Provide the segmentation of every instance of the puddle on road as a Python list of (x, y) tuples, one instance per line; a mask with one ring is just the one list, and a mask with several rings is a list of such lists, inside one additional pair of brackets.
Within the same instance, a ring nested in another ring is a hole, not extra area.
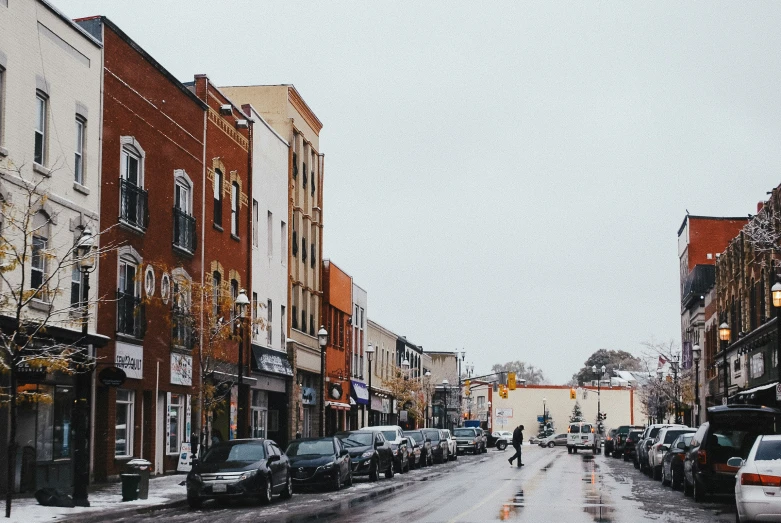
[[(504, 521), (518, 517), (522, 508), (525, 506), (525, 496), (524, 489), (522, 484), (511, 498), (502, 504), (499, 515), (499, 520)], [(560, 456), (556, 456), (539, 470), (534, 477), (530, 478), (525, 484), (531, 492), (537, 488), (538, 479), (537, 476), (542, 472), (547, 472), (553, 465)], [(511, 481), (512, 479), (507, 479)]]
[(603, 487), (599, 464), (595, 462), (593, 455), (582, 455), (584, 472), (582, 477), (585, 505), (583, 510), (593, 518), (594, 522), (599, 523), (609, 523), (613, 521), (613, 514), (614, 510), (609, 502), (609, 498), (605, 495)]

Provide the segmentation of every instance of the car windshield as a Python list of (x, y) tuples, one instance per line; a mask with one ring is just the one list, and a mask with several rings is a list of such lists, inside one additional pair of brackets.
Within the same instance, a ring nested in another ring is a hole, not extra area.
[(295, 441), (290, 444), (286, 452), (290, 456), (301, 456), (305, 455), (324, 456), (332, 455), (335, 452), (333, 440), (328, 439), (324, 440), (309, 440)]
[(574, 424), (572, 425), (570, 425), (570, 431), (568, 432), (575, 434), (580, 433), (580, 425)]
[(453, 433), (455, 437), (461, 436), (470, 437), (474, 435), (476, 433), (471, 429), (460, 429), (456, 428), (458, 429), (454, 429), (454, 433)]
[(426, 431), (426, 436), (432, 441), (439, 441), (440, 439), (440, 435), (438, 431)]
[(655, 438), (662, 427), (655, 427), (650, 429), (648, 436), (649, 437)]
[(254, 462), (259, 461), (265, 458), (265, 453), (263, 445), (255, 443), (243, 443), (241, 444), (217, 445), (213, 447), (208, 451), (203, 460), (204, 463), (244, 462)]
[(760, 442), (754, 459), (758, 461), (769, 461), (781, 459), (781, 440), (775, 439), (771, 440), (764, 440)]
[(342, 442), (345, 447), (350, 448), (354, 447), (371, 446), (373, 438), (373, 433), (349, 433), (347, 434), (338, 434), (337, 436)]
[(694, 431), (678, 430), (668, 430), (665, 435), (664, 444), (671, 444), (682, 434)]
[(419, 443), (423, 442), (423, 436), (421, 433), (417, 432), (405, 432), (404, 435), (409, 437)]
[(387, 430), (389, 431), (382, 431), (382, 432), (387, 440), (391, 441), (395, 441), (396, 440), (398, 436), (397, 432), (392, 430)]

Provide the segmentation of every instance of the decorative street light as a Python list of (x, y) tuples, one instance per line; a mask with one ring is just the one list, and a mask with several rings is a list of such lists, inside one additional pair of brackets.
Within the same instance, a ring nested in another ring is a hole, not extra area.
[(427, 370), (424, 374), (425, 385), (426, 389), (426, 414), (424, 422), (424, 426), (428, 428), (430, 419), (431, 409), (431, 405), (430, 407), (431, 399), (430, 388), (431, 372)]
[[(730, 341), (731, 333), (729, 325), (724, 321), (719, 327), (718, 332), (721, 343), (721, 349), (723, 354), (724, 376), (724, 395), (722, 400), (725, 405), (727, 404), (728, 396), (729, 377), (730, 371), (728, 363), (727, 350), (728, 342)], [(774, 298), (774, 305), (775, 303), (775, 296)]]
[[(89, 361), (91, 354), (87, 343), (89, 316), (89, 274), (95, 270), (95, 258), (93, 252), (95, 244), (95, 239), (89, 227), (85, 226), (78, 240), (76, 247), (76, 253), (78, 257), (78, 268), (82, 275), (80, 304), (82, 317), (82, 342), (84, 349), (79, 370), (75, 378), (75, 393), (76, 397), (74, 417), (74, 476), (73, 501), (76, 506), (89, 507), (88, 488), (90, 477), (89, 465), (90, 459), (89, 414), (91, 402), (92, 368)], [(82, 365), (86, 363), (86, 368)]]
[(661, 384), (663, 377), (663, 371), (660, 367), (657, 371), (657, 377), (659, 383), (657, 389), (657, 423), (663, 423), (663, 412), (661, 406), (662, 399), (661, 388)]
[(324, 437), (325, 413), (325, 387), (324, 383), (326, 355), (326, 347), (328, 339), (328, 333), (322, 325), (321, 326), (317, 333), (318, 341), (321, 351), (321, 361), (320, 384), (320, 393), (321, 397), (320, 406), (320, 417), (319, 436)]
[(409, 360), (405, 357), (401, 364), (404, 379), (407, 380), (409, 379), (409, 374), (410, 364)]
[(695, 404), (694, 409), (695, 419), (694, 426), (698, 428), (699, 424), (699, 365), (701, 354), (701, 350), (699, 345), (694, 345), (692, 348), (692, 357), (695, 364)]
[(246, 315), (246, 311), (250, 303), (245, 290), (241, 289), (235, 301), (235, 304), (238, 310), (239, 326), (238, 368), (238, 421), (237, 426), (238, 438), (245, 438), (244, 426), (245, 428), (246, 405), (245, 400), (247, 399), (243, 389), (244, 359), (244, 340), (245, 336), (244, 327), (244, 322)]
[(598, 369), (596, 365), (592, 365), (592, 372), (597, 375), (598, 379), (598, 414), (597, 418), (598, 424), (598, 428), (601, 435), (603, 426), (602, 422), (601, 407), (601, 384), (602, 378), (606, 371), (606, 367), (607, 366), (603, 365)]
[(368, 425), (366, 426), (371, 426), (372, 416), (372, 363), (375, 350), (372, 344), (369, 344), (366, 350), (366, 353), (369, 365), (369, 390), (368, 399), (369, 403), (368, 412)]
[[(465, 358), (465, 351), (461, 349), (460, 354), (457, 352), (458, 367), (458, 402), (457, 415), (460, 419), (462, 416), (462, 406), (463, 400), (462, 395), (463, 391), (462, 378), (462, 370), (461, 366)], [(458, 358), (458, 353), (460, 355), (460, 359)]]
[(441, 428), (448, 428), (449, 418), (449, 382), (445, 377), (442, 381), (444, 397), (444, 426)]

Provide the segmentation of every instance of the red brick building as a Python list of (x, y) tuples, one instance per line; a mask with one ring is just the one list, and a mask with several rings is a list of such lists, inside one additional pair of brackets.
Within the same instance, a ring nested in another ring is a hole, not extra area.
[(352, 278), (329, 260), (323, 260), (323, 286), (322, 315), (324, 327), (328, 333), (325, 360), (324, 386), (321, 390), (324, 399), (325, 435), (331, 435), (338, 431), (349, 429), (350, 399), (350, 389), (352, 337), (351, 317), (352, 313)]
[(204, 120), (207, 106), (111, 21), (101, 16), (76, 21), (103, 44), (103, 68), (104, 76), (101, 211), (102, 227), (115, 226), (100, 239), (119, 247), (101, 260), (100, 295), (109, 299), (100, 303), (97, 313), (99, 333), (111, 338), (106, 347), (98, 350), (98, 369), (114, 365), (124, 370), (127, 378), (120, 387), (103, 386), (98, 379), (95, 397), (94, 473), (97, 480), (117, 475), (131, 457), (141, 457), (153, 462), (156, 474), (176, 469), (182, 443), (189, 441), (192, 422), (191, 401), (197, 379), (192, 322), (187, 314), (192, 300), (182, 292), (203, 279), (202, 237), (205, 223), (201, 213), (204, 190)]

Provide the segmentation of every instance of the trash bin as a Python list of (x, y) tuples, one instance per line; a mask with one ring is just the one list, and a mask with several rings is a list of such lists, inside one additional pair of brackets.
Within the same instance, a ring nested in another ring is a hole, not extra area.
[(122, 484), (122, 502), (138, 500), (138, 489), (141, 478), (139, 474), (128, 473), (120, 475)]
[(135, 458), (129, 461), (126, 466), (126, 472), (129, 474), (135, 474), (139, 475), (140, 480), (138, 484), (138, 499), (148, 499), (149, 483), (152, 463), (144, 459)]

